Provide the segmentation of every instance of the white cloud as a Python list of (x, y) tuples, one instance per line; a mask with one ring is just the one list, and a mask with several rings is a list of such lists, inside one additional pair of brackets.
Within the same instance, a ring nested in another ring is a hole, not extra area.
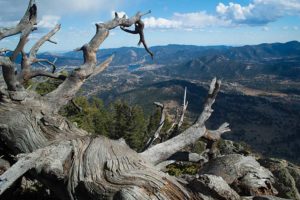
[(175, 13), (174, 15), (174, 19), (180, 21), (182, 23), (184, 27), (189, 28), (201, 28), (211, 26), (225, 26), (229, 25), (227, 21), (216, 17), (217, 16), (210, 15), (205, 12), (206, 11), (202, 11), (200, 12), (186, 13), (180, 14), (182, 13)]
[(174, 13), (171, 19), (161, 18), (157, 18), (153, 17), (145, 18), (144, 21), (146, 25), (146, 27), (152, 28), (171, 29), (180, 29), (191, 30), (197, 28), (197, 29), (210, 26), (226, 26), (230, 24), (225, 20), (215, 17), (217, 16), (210, 15), (203, 11), (202, 12), (184, 13)]
[(176, 28), (180, 28), (182, 24), (180, 21), (165, 19), (166, 18), (162, 18), (148, 17), (150, 18), (146, 18), (143, 20), (147, 28), (160, 28), (165, 29)]
[(239, 20), (245, 20), (247, 15), (249, 15), (254, 7), (254, 5), (253, 4), (249, 4), (249, 6), (243, 7), (239, 4), (237, 4), (230, 2), (228, 6), (224, 5), (223, 3), (219, 3), (217, 7), (216, 8), (217, 13), (221, 15), (222, 17), (230, 19)]
[(287, 26), (282, 27), (283, 30), (288, 30), (290, 28)]
[[(61, 16), (70, 14), (81, 13), (89, 14), (90, 13), (96, 13), (114, 10), (118, 5), (122, 5), (124, 2), (124, 0), (83, 0), (85, 1), (79, 0), (54, 0), (48, 1), (44, 0), (36, 1), (38, 8), (38, 16), (42, 16), (39, 14)], [(0, 8), (6, 8), (1, 10), (0, 25), (5, 22), (17, 21), (22, 17), (28, 5), (28, 0), (0, 0)]]
[(262, 30), (267, 32), (268, 31), (270, 30), (269, 27), (265, 26), (262, 28)]
[[(242, 6), (241, 4), (231, 2), (227, 5), (220, 3), (216, 6), (216, 15), (209, 14), (204, 11), (195, 12), (187, 13), (175, 13), (169, 18), (158, 18), (150, 17), (144, 19), (146, 26), (151, 28), (172, 29), (176, 28), (185, 29), (197, 29), (206, 27), (219, 26), (235, 26), (239, 25), (264, 26), (271, 22), (275, 21), (282, 17), (289, 15), (296, 15), (300, 16), (300, 0), (254, 0), (246, 6)], [(268, 27), (264, 27), (263, 30), (267, 31)]]
[(38, 5), (43, 13), (59, 15), (69, 14), (76, 13), (87, 13), (112, 10), (117, 4), (121, 2), (121, 0), (83, 0), (85, 1), (79, 0), (52, 0), (50, 1), (40, 1)]
[(224, 3), (219, 3), (217, 7), (216, 6), (216, 11), (219, 17), (225, 20), (230, 20), (234, 24), (262, 25), (275, 21), (284, 16), (289, 15), (299, 15), (300, 11), (300, 0), (254, 0), (253, 2), (246, 6), (241, 5), (236, 3), (230, 3), (227, 5), (222, 4)]
[[(284, 16), (289, 15), (300, 15), (300, 0), (253, 0), (247, 5), (242, 5), (238, 3), (227, 3), (229, 4), (219, 3), (216, 7), (216, 13), (212, 14), (202, 11), (186, 13), (174, 13), (170, 18), (152, 17), (143, 18), (147, 28), (170, 29), (180, 29), (190, 31), (203, 28), (216, 26), (227, 27), (237, 26), (243, 24), (257, 26), (265, 26), (269, 23), (275, 21)], [(110, 11), (117, 9), (118, 5), (124, 4), (125, 0), (55, 0), (47, 1), (39, 0), (37, 2), (39, 9), (39, 21), (38, 25), (43, 28), (51, 28), (60, 20), (59, 16), (63, 17), (66, 15), (78, 13), (98, 13), (106, 11), (109, 16)], [(0, 26), (8, 26), (16, 24), (23, 14), (27, 6), (28, 1), (12, 0), (0, 0), (0, 7), (5, 8), (1, 10)], [(122, 11), (118, 13), (121, 18), (126, 13)], [(290, 27), (290, 29), (296, 30), (297, 28)], [(111, 13), (114, 18), (114, 12), (111, 12)]]
[(43, 28), (51, 29), (52, 28), (57, 24), (58, 24), (59, 20), (60, 20), (60, 16), (49, 15), (46, 15), (42, 16), (42, 18), (40, 22), (39, 20), (38, 27)]
[(185, 28), (184, 30), (188, 32), (192, 32), (194, 30), (191, 28)]

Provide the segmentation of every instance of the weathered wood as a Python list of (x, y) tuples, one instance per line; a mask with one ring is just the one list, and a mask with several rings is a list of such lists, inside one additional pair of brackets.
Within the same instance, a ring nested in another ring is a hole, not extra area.
[(55, 44), (57, 43), (55, 43), (51, 40), (51, 36), (52, 37), (60, 30), (61, 26), (60, 24), (57, 24), (51, 31), (39, 39), (34, 45), (31, 49), (29, 54), (29, 58), (33, 64), (33, 62), (36, 62), (37, 57), (37, 53), (42, 45), (46, 42), (47, 42), (47, 41)]
[[(140, 38), (139, 43), (138, 41), (138, 45), (139, 47), (141, 43), (142, 43), (146, 51), (148, 52), (152, 59), (153, 59), (154, 55), (150, 50), (147, 45), (145, 40), (144, 31), (145, 24), (144, 23), (142, 20), (137, 20), (134, 25), (135, 26), (135, 30), (134, 31), (132, 30), (127, 29), (122, 26), (120, 26), (121, 29), (126, 32), (132, 34), (139, 34)], [(142, 14), (142, 16), (147, 14), (151, 13), (151, 10), (150, 10), (146, 13)], [(118, 17), (118, 15), (119, 14), (115, 13), (116, 17)]]
[[(29, 35), (34, 29), (34, 25), (36, 25), (37, 15), (37, 9), (36, 5), (33, 0), (30, 0), (28, 7), (23, 17), (20, 21), (15, 27), (5, 28), (0, 28), (0, 40), (7, 37), (21, 33), (19, 42), (14, 51), (12, 51), (12, 55), (9, 57), (12, 62), (2, 62), (0, 61), (0, 65), (2, 66), (2, 70), (4, 78), (5, 81), (8, 88), (8, 90), (13, 91), (23, 90), (22, 86), (20, 86), (20, 84), (17, 79), (15, 73), (15, 64), (13, 63), (16, 59), (18, 55), (22, 50), (27, 41), (27, 39)], [(0, 59), (1, 60), (5, 59), (6, 58), (1, 58), (2, 56), (1, 55)]]
[(132, 150), (123, 142), (110, 140), (104, 137), (90, 137), (88, 133), (76, 128), (62, 117), (45, 112), (47, 105), (42, 104), (32, 104), (32, 101), (24, 101), (22, 105), (14, 103), (4, 104), (0, 104), (0, 122), (3, 124), (0, 129), (0, 135), (1, 141), (4, 141), (14, 154), (35, 152), (41, 149), (47, 149), (38, 161), (34, 168), (37, 178), (43, 183), (57, 194), (64, 199), (96, 199), (99, 195), (105, 198), (109, 198), (119, 196), (126, 198), (131, 195), (137, 195), (146, 199), (171, 199), (189, 199), (194, 195), (189, 190), (177, 182), (177, 180), (159, 171), (151, 162), (151, 157), (147, 157)]
[(161, 114), (160, 121), (156, 130), (152, 137), (150, 137), (145, 146), (143, 149), (143, 151), (147, 150), (149, 148), (153, 145), (154, 141), (158, 139), (159, 138), (161, 133), (161, 129), (162, 129), (165, 123), (165, 106), (162, 104), (158, 102), (154, 102), (154, 103), (160, 110)]
[(4, 38), (18, 34), (22, 32), (27, 29), (28, 30), (29, 30), (34, 26), (32, 25), (36, 25), (37, 13), (37, 8), (35, 3), (34, 0), (30, 0), (29, 3), (28, 7), (23, 17), (17, 25), (13, 27), (6, 28), (0, 28), (0, 40), (4, 39)]
[[(189, 145), (194, 143), (202, 137), (206, 137), (209, 139), (213, 137), (218, 139), (220, 135), (230, 129), (227, 128), (228, 124), (222, 125), (220, 129), (221, 131), (212, 132), (207, 130), (204, 123), (208, 120), (210, 116), (213, 111), (211, 108), (215, 100), (220, 88), (221, 82), (215, 78), (211, 82), (209, 93), (206, 102), (205, 102), (203, 111), (200, 115), (197, 121), (192, 126), (175, 137), (154, 146), (141, 153), (142, 156), (149, 158), (150, 162), (151, 162), (155, 165), (167, 159), (172, 155), (178, 151)], [(210, 133), (218, 133), (215, 137)]]
[(10, 168), (3, 174), (0, 177), (0, 195), (7, 189), (18, 179), (26, 173), (26, 172), (35, 167), (35, 164), (38, 158), (41, 156), (40, 151), (36, 152), (34, 152), (34, 153), (28, 156), (25, 156), (22, 158), (15, 164)]
[(166, 138), (169, 139), (177, 135), (179, 129), (182, 125), (184, 121), (184, 117), (187, 110), (188, 104), (188, 102), (186, 98), (187, 90), (186, 86), (185, 88), (183, 100), (183, 102), (180, 115), (179, 116), (179, 112), (178, 108), (177, 111), (176, 116), (171, 126), (167, 131), (166, 134)]
[(188, 103), (186, 99), (186, 93), (187, 89), (185, 86), (182, 109), (180, 115), (178, 109), (174, 120), (171, 126), (166, 132), (163, 136), (161, 133), (161, 131), (165, 123), (166, 115), (165, 106), (161, 103), (158, 102), (154, 102), (155, 105), (160, 108), (161, 114), (160, 123), (159, 121), (158, 127), (152, 137), (150, 137), (145, 146), (143, 149), (143, 151), (144, 151), (151, 147), (155, 141), (156, 140), (159, 138), (160, 138), (161, 142), (171, 138), (174, 137), (178, 130), (181, 126), (184, 120), (184, 116), (186, 112), (188, 104)]
[[(86, 44), (81, 47), (75, 50), (83, 52), (84, 62), (79, 68), (72, 72), (68, 78), (54, 91), (46, 95), (47, 102), (50, 102), (52, 109), (53, 107), (53, 112), (57, 112), (63, 106), (67, 104), (70, 100), (74, 98), (75, 95), (81, 87), (85, 80), (91, 76), (104, 70), (104, 67), (100, 70), (97, 69), (97, 58), (96, 54), (99, 47), (102, 43), (109, 35), (109, 31), (119, 26), (125, 27), (129, 27), (134, 24), (138, 21), (141, 21), (141, 17), (145, 14), (138, 12), (136, 15), (128, 19), (124, 18), (120, 18), (116, 15), (114, 19), (105, 23), (100, 23), (96, 24), (96, 33), (89, 43)], [(109, 62), (107, 64), (103, 66), (108, 66)]]
[[(58, 74), (54, 74), (56, 67), (54, 63), (46, 59), (38, 59), (37, 57), (37, 53), (39, 49), (45, 42), (49, 41), (52, 36), (58, 31), (60, 30), (60, 26), (58, 23), (51, 31), (45, 35), (34, 44), (30, 51), (29, 56), (27, 56), (22, 47), (22, 53), (21, 70), (19, 74), (17, 76), (18, 82), (22, 84), (35, 77), (41, 76), (60, 79), (64, 80), (66, 77)], [(35, 63), (40, 63), (43, 62), (50, 64), (53, 68), (52, 72), (50, 72), (42, 70), (36, 70), (32, 69), (32, 65)]]

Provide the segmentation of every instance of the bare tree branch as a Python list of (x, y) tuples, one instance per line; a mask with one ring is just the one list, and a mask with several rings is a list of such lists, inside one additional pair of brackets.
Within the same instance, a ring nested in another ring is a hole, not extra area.
[(198, 118), (196, 123), (200, 124), (204, 124), (208, 119), (211, 115), (213, 111), (213, 109), (211, 107), (215, 101), (217, 95), (220, 89), (221, 83), (221, 81), (214, 78), (211, 83), (209, 91), (208, 96), (204, 105), (204, 109), (200, 116)]
[(60, 30), (61, 26), (60, 24), (57, 24), (49, 33), (45, 35), (37, 41), (31, 49), (29, 54), (29, 58), (31, 63), (38, 62), (42, 62), (40, 61), (36, 61), (36, 55), (38, 51), (43, 44), (48, 41), (49, 42), (50, 42), (54, 43), (50, 40), (52, 36), (53, 36)]
[(161, 142), (163, 142), (166, 138), (168, 139), (172, 136), (170, 136), (172, 132), (173, 134), (174, 129), (176, 129), (177, 123), (178, 125), (179, 115), (179, 108), (176, 108), (176, 112), (175, 117), (173, 121), (173, 122), (170, 127), (166, 132), (165, 136), (161, 138)]
[(186, 93), (187, 89), (185, 86), (182, 109), (180, 117), (179, 118), (178, 112), (178, 108), (177, 111), (176, 116), (173, 123), (172, 123), (171, 127), (167, 130), (166, 135), (165, 137), (164, 136), (160, 136), (161, 129), (163, 128), (165, 121), (165, 114), (164, 105), (160, 103), (156, 102), (154, 104), (161, 108), (161, 117), (159, 125), (156, 131), (152, 137), (148, 140), (143, 150), (144, 151), (152, 146), (154, 141), (160, 137), (161, 137), (161, 143), (164, 139), (163, 138), (167, 138), (169, 139), (172, 137), (174, 137), (173, 133), (177, 130), (179, 129), (183, 122), (185, 113), (188, 105), (188, 103), (186, 100)]
[(91, 77), (95, 76), (105, 70), (109, 65), (112, 61), (114, 57), (114, 55), (113, 55), (108, 58), (98, 66), (96, 67), (92, 75), (91, 76)]
[[(110, 30), (115, 28), (119, 26), (125, 27), (129, 27), (142, 19), (140, 18), (145, 14), (138, 12), (136, 15), (128, 19), (124, 18), (120, 18), (116, 14), (114, 19), (105, 23), (100, 23), (96, 24), (96, 33), (89, 43), (86, 44), (81, 47), (76, 49), (76, 51), (83, 51), (84, 62), (78, 69), (74, 70), (66, 80), (55, 90), (45, 96), (45, 100), (49, 102), (53, 108), (53, 112), (57, 112), (61, 107), (65, 105), (72, 99), (73, 99), (78, 90), (79, 90), (86, 79), (95, 74), (97, 74), (103, 70), (97, 68), (97, 58), (96, 54), (99, 48), (102, 43), (108, 36)], [(107, 66), (108, 62), (104, 62), (103, 66)]]
[(177, 152), (167, 159), (167, 160), (160, 163), (154, 166), (160, 170), (165, 171), (167, 166), (174, 163), (179, 162), (188, 162), (197, 163), (201, 162), (202, 164), (208, 162), (208, 159), (203, 155), (206, 154), (210, 151), (208, 150), (206, 150), (201, 153), (202, 154), (187, 152)]
[(50, 65), (51, 67), (52, 65), (52, 73), (55, 73), (56, 69), (57, 68), (55, 64), (56, 60), (56, 59), (52, 62), (46, 59), (36, 59), (36, 62), (40, 65), (46, 68), (48, 68), (48, 66), (44, 65), (43, 62), (44, 62)]
[(48, 39), (48, 42), (55, 44), (57, 44), (57, 42), (50, 39)]
[[(135, 30), (131, 30), (124, 28), (126, 27), (121, 26), (120, 28), (124, 31), (131, 34), (139, 34), (140, 38), (139, 42), (138, 43), (139, 47), (141, 43), (142, 43), (146, 51), (147, 51), (153, 60), (153, 54), (148, 47), (145, 40), (144, 33), (144, 28), (145, 26), (143, 21), (142, 20), (138, 20), (134, 25), (135, 25)], [(150, 9), (148, 12), (141, 15), (142, 16), (143, 16), (147, 14), (151, 13)], [(116, 16), (118, 16), (117, 14)]]
[[(179, 151), (188, 145), (195, 143), (200, 138), (208, 135), (207, 130), (204, 123), (207, 121), (213, 111), (211, 107), (215, 100), (220, 88), (221, 82), (216, 80), (216, 78), (214, 78), (211, 83), (209, 92), (204, 107), (203, 111), (197, 120), (194, 125), (175, 137), (154, 146), (139, 154), (148, 158), (151, 163), (157, 164), (169, 158), (170, 156)], [(227, 123), (226, 126), (221, 126), (222, 128), (219, 130), (227, 130), (224, 127), (228, 127)]]
[(4, 38), (15, 35), (21, 33), (25, 34), (25, 33), (29, 31), (30, 33), (32, 30), (32, 28), (35, 24), (36, 26), (37, 14), (37, 8), (34, 0), (30, 0), (28, 7), (23, 17), (17, 25), (13, 27), (5, 28), (0, 28), (0, 40), (2, 40)]
[(213, 141), (216, 141), (220, 139), (222, 134), (228, 132), (232, 131), (231, 130), (229, 127), (229, 123), (226, 122), (224, 123), (216, 130), (207, 130), (206, 135), (205, 133), (204, 138), (206, 138)]
[(46, 173), (52, 170), (59, 175), (63, 174), (62, 163), (64, 163), (68, 157), (71, 153), (70, 142), (66, 142), (62, 141), (61, 143), (50, 145), (36, 150), (31, 153), (18, 155), (20, 159), (16, 163), (3, 174), (0, 177), (0, 195), (7, 189), (19, 178), (27, 172), (32, 169), (36, 172), (41, 173), (42, 171)]
[(187, 88), (185, 87), (183, 102), (181, 115), (180, 119), (178, 123), (178, 128), (181, 127), (182, 124), (184, 120), (184, 116), (188, 106), (188, 101), (186, 100)]
[(148, 149), (148, 148), (152, 146), (154, 141), (159, 138), (161, 130), (163, 127), (165, 123), (165, 109), (164, 105), (158, 102), (154, 102), (155, 105), (159, 108), (160, 108), (161, 114), (161, 116), (159, 124), (157, 129), (151, 138), (150, 137), (146, 144), (143, 150), (144, 151)]
[(25, 45), (28, 41), (28, 37), (30, 33), (34, 30), (35, 30), (34, 25), (36, 25), (37, 15), (37, 8), (35, 3), (32, 3), (32, 1), (30, 1), (28, 8), (24, 16), (21, 20), (20, 22), (17, 26), (17, 28), (19, 24), (20, 26), (24, 26), (24, 27), (20, 32), (21, 34), (19, 42), (17, 46), (13, 52), (12, 56), (9, 58), (13, 61), (15, 61), (18, 55), (23, 49)]
[(28, 41), (28, 37), (31, 31), (25, 30), (26, 31), (22, 32), (19, 42), (17, 46), (10, 57), (11, 61), (13, 61), (13, 63), (16, 59), (18, 55), (22, 50), (23, 52), (24, 47), (29, 40)]
[(188, 101), (186, 99), (187, 88), (185, 87), (184, 95), (183, 100), (182, 108), (181, 109), (180, 117), (179, 118), (178, 108), (177, 111), (176, 116), (173, 123), (172, 124), (170, 128), (166, 133), (166, 138), (169, 139), (175, 136), (176, 136), (177, 132), (182, 125), (184, 120), (184, 118), (188, 105)]
[[(39, 76), (45, 76), (53, 78), (58, 78), (63, 80), (66, 79), (57, 74), (53, 74), (55, 72), (56, 68), (55, 64), (46, 59), (37, 59), (36, 57), (39, 49), (45, 42), (49, 41), (52, 36), (58, 31), (59, 31), (61, 26), (58, 23), (51, 31), (45, 35), (34, 44), (30, 51), (29, 56), (27, 56), (22, 47), (22, 52), (21, 71), (18, 76), (18, 80), (21, 84), (31, 79), (32, 78)], [(51, 73), (46, 71), (40, 70), (32, 70), (32, 65), (35, 63), (40, 63), (43, 62), (47, 63), (52, 66), (52, 75)]]
[(20, 86), (20, 85), (16, 78), (15, 73), (15, 63), (10, 60), (10, 58), (4, 56), (0, 56), (0, 66), (2, 66), (2, 70), (3, 76), (7, 86), (7, 89), (10, 91), (16, 91), (21, 89)]
[(52, 78), (63, 80), (67, 79), (66, 78), (66, 75), (61, 75), (63, 74), (49, 72), (42, 70), (33, 70), (32, 72), (31, 70), (29, 77), (28, 75), (28, 79), (30, 79), (40, 76)]
[(26, 173), (26, 172), (35, 167), (36, 160), (40, 157), (40, 151), (35, 152), (28, 155), (30, 156), (25, 156), (22, 158), (5, 172), (5, 173), (0, 176), (0, 195), (1, 195), (18, 179)]
[(28, 36), (32, 31), (35, 24), (36, 26), (37, 14), (37, 9), (36, 5), (33, 0), (30, 0), (27, 10), (24, 15), (23, 17), (20, 21), (15, 27), (7, 28), (1, 28), (0, 31), (0, 40), (6, 37), (14, 35), (21, 33), (20, 40), (17, 46), (13, 52), (9, 60), (13, 62), (9, 62), (4, 58), (0, 58), (2, 61), (2, 65), (1, 63), (4, 79), (7, 85), (9, 91), (16, 91), (22, 89), (16, 77), (15, 66), (15, 64), (13, 63), (16, 59), (18, 54), (23, 50), (23, 48), (27, 41)]

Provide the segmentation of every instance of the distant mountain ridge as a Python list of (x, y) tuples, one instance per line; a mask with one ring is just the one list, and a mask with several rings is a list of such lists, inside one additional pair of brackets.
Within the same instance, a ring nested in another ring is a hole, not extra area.
[[(185, 45), (178, 45), (174, 44), (163, 46), (155, 46), (150, 48), (154, 52), (155, 56), (153, 62), (151, 59), (143, 48), (133, 47), (125, 47), (104, 49), (100, 49), (97, 54), (99, 58), (103, 58), (108, 56), (112, 54), (116, 55), (115, 59), (115, 63), (122, 64), (126, 64), (132, 61), (140, 61), (145, 58), (145, 62), (158, 63), (163, 63), (168, 62), (164, 59), (171, 55), (174, 56), (179, 56), (179, 58), (175, 57), (176, 61), (181, 59), (182, 61), (204, 56), (210, 55), (210, 56), (222, 54), (231, 59), (248, 60), (255, 60), (260, 59), (260, 60), (277, 57), (282, 57), (299, 56), (300, 52), (300, 42), (296, 41), (292, 41), (285, 43), (265, 43), (257, 45), (248, 45), (236, 47), (230, 46), (218, 45), (220, 46), (207, 46)], [(64, 53), (41, 53), (40, 56), (45, 57), (51, 57), (68, 58), (76, 60), (82, 60), (82, 53), (80, 52), (71, 51)], [(126, 58), (122, 57), (126, 55)], [(137, 59), (132, 59), (135, 57)]]
[[(252, 45), (247, 45), (238, 47), (222, 46), (204, 46), (182, 45), (178, 45), (156, 46), (151, 48), (154, 54), (154, 60), (152, 60), (143, 48), (131, 47), (126, 47), (107, 49), (100, 49), (97, 54), (98, 60), (103, 60), (113, 54), (115, 55), (114, 59), (111, 64), (113, 66), (130, 65), (134, 64), (136, 69), (148, 65), (163, 65), (166, 67), (158, 69), (156, 73), (178, 76), (182, 75), (186, 78), (210, 78), (214, 76), (218, 76), (228, 79), (233, 79), (246, 77), (248, 78), (256, 76), (260, 74), (272, 75), (296, 79), (300, 79), (300, 42), (295, 41), (284, 43), (279, 43)], [(46, 58), (52, 60), (57, 57), (57, 65), (62, 66), (79, 66), (82, 62), (82, 52), (68, 52), (60, 54), (45, 53), (38, 55), (42, 58)]]
[(218, 76), (227, 79), (253, 78), (261, 74), (280, 77), (281, 78), (300, 79), (300, 43), (295, 41), (286, 43), (264, 44), (252, 46), (234, 47), (226, 48), (208, 53), (207, 52), (195, 58), (192, 58), (184, 63), (184, 62), (173, 65), (172, 64), (159, 70), (159, 73), (163, 74), (167, 74), (170, 76), (183, 76), (186, 78), (211, 78), (214, 76)]

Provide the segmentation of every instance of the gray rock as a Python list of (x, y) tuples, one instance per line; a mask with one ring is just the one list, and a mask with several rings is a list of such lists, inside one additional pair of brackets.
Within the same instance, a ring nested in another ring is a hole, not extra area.
[(251, 154), (251, 150), (249, 146), (244, 143), (239, 143), (228, 140), (222, 140), (218, 141), (218, 147), (220, 151), (221, 155), (236, 154), (241, 154), (247, 156)]
[(224, 155), (226, 156), (215, 158), (209, 162), (200, 170), (199, 174), (210, 174), (222, 177), (226, 182), (230, 185), (241, 195), (247, 196), (268, 195), (275, 195), (279, 192), (273, 187), (274, 181), (274, 177), (272, 173), (267, 169), (261, 166), (253, 157), (249, 156), (244, 156), (237, 154)]
[(199, 178), (192, 181), (189, 186), (191, 188), (195, 191), (200, 193), (204, 195), (206, 199), (210, 199), (231, 200), (239, 200), (240, 196), (232, 189), (230, 187), (223, 179), (222, 177), (218, 177), (218, 176), (204, 174), (204, 175), (199, 176)]
[(265, 167), (269, 169), (274, 175), (276, 180), (274, 186), (278, 191), (278, 196), (285, 198), (288, 198), (296, 200), (300, 200), (300, 193), (299, 195), (300, 187), (300, 168), (297, 166), (288, 162), (285, 160), (276, 159), (272, 158), (265, 158), (267, 159), (262, 159), (258, 161)]
[(291, 199), (285, 199), (273, 196), (266, 195), (264, 196), (257, 196), (252, 199), (254, 200), (293, 200)]

